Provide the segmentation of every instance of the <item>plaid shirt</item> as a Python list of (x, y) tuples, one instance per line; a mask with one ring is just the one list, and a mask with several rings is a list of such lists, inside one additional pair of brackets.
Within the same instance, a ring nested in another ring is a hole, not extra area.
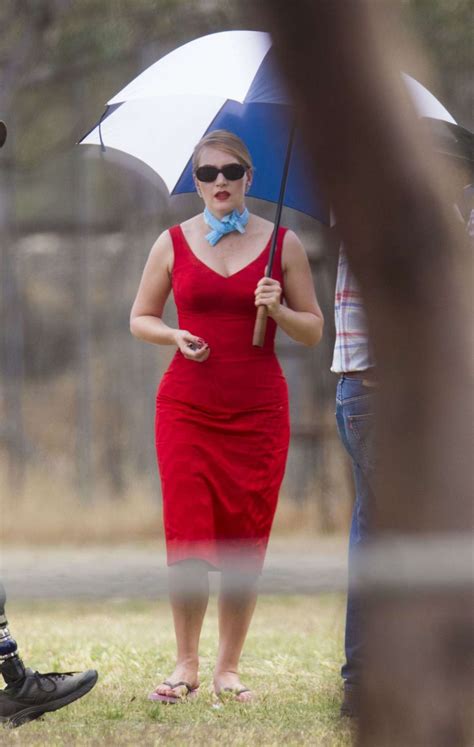
[(336, 373), (363, 371), (376, 365), (369, 346), (366, 318), (359, 289), (353, 276), (350, 271), (346, 255), (340, 247), (335, 296), (335, 315), (336, 337), (333, 360), (331, 370)]

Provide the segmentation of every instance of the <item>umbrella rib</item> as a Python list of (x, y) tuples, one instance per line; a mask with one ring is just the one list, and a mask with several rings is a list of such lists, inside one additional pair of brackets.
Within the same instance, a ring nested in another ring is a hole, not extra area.
[(97, 128), (99, 128), (99, 135), (101, 146), (101, 150), (105, 150), (105, 145), (103, 142), (101, 130), (101, 126), (104, 121), (119, 108), (123, 105), (124, 101), (120, 103), (111, 105), (107, 105), (104, 111), (99, 119), (86, 133), (82, 135), (78, 142), (75, 144), (81, 144), (83, 140), (87, 137)]
[[(210, 124), (204, 132), (202, 137), (212, 130), (214, 123), (220, 115), (228, 100), (227, 98), (222, 105), (218, 110), (214, 116)], [(192, 160), (192, 156), (186, 163), (180, 175), (175, 184), (175, 186), (171, 193), (170, 192), (171, 196), (176, 194), (176, 189), (184, 175), (189, 165)], [(193, 192), (197, 191), (194, 188), (192, 191)], [(191, 192), (188, 193), (191, 194)]]

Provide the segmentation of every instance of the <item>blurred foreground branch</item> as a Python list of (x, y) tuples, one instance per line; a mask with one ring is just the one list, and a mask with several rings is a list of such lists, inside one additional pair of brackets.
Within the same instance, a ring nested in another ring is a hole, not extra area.
[[(452, 207), (456, 195), (448, 173), (440, 170), (428, 143), (421, 136), (419, 124), (402, 85), (397, 50), (403, 48), (393, 4), (351, 0), (343, 2), (265, 0), (264, 4), (282, 66), (295, 100), (312, 163), (307, 168), (319, 178), (334, 209), (349, 260), (363, 292), (381, 382), (378, 418), (379, 485), (375, 520), (379, 537), (416, 534), (422, 546), (424, 535), (464, 532), (471, 525), (472, 379), (467, 303), (470, 256)], [(359, 744), (376, 747), (458, 746), (471, 744), (469, 696), (472, 689), (469, 650), (472, 605), (466, 604), (466, 591), (455, 584), (416, 596), (408, 589), (372, 592), (368, 597), (370, 638)]]

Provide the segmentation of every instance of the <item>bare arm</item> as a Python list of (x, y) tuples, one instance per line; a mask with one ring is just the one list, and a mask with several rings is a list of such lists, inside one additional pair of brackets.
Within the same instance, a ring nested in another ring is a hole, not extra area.
[(174, 329), (165, 324), (162, 319), (163, 310), (172, 288), (171, 277), (174, 256), (171, 238), (167, 230), (159, 236), (152, 249), (148, 258), (131, 312), (130, 319), (130, 328), (133, 335), (140, 339), (154, 344), (165, 345), (176, 345), (186, 358), (200, 362), (206, 359), (209, 355), (209, 348), (196, 336), (187, 330)]
[(288, 230), (284, 239), (282, 259), (287, 307), (281, 303), (282, 290), (279, 282), (271, 278), (262, 278), (259, 282), (255, 292), (256, 298), (255, 305), (266, 305), (269, 314), (275, 321), (289, 336), (297, 341), (309, 346), (318, 344), (322, 336), (324, 322), (322, 313), (316, 298), (311, 271), (306, 253), (300, 241), (294, 232)]

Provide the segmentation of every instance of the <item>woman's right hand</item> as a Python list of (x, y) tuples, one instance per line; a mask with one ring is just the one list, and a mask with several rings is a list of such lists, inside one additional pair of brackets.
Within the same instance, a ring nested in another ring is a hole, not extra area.
[(210, 349), (205, 341), (186, 330), (176, 330), (175, 337), (175, 341), (178, 348), (185, 358), (198, 362), (204, 362), (210, 356)]

